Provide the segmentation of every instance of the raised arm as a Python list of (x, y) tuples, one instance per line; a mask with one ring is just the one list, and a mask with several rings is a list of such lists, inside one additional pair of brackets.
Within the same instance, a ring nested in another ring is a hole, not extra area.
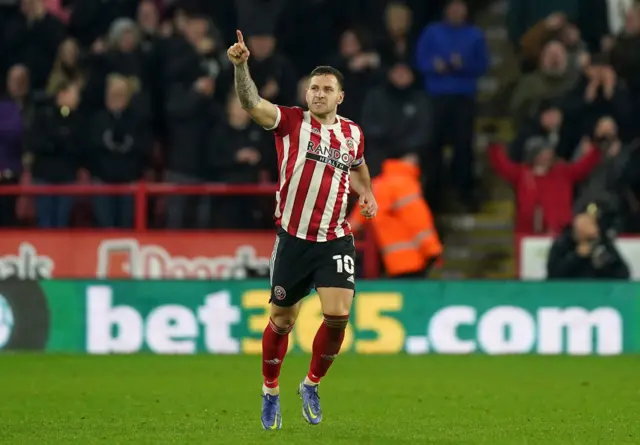
[(256, 86), (250, 75), (247, 61), (249, 57), (250, 53), (245, 43), (241, 31), (237, 30), (237, 35), (238, 41), (228, 49), (228, 57), (234, 66), (234, 79), (235, 89), (243, 108), (249, 113), (254, 121), (266, 129), (274, 129), (278, 123), (279, 110), (274, 104), (260, 97)]

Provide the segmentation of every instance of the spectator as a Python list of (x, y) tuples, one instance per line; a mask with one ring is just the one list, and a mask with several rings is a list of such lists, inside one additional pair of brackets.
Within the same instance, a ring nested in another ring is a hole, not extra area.
[(122, 18), (114, 21), (110, 27), (106, 42), (100, 39), (95, 42), (92, 48), (92, 53), (88, 59), (90, 75), (86, 90), (86, 95), (82, 98), (90, 103), (84, 103), (85, 108), (95, 111), (103, 108), (105, 94), (106, 78), (111, 74), (120, 74), (129, 78), (138, 93), (135, 98), (135, 105), (141, 113), (148, 117), (151, 111), (150, 94), (147, 87), (151, 75), (148, 57), (143, 53), (140, 47), (140, 31), (135, 22), (127, 18)]
[(629, 10), (634, 6), (635, 0), (579, 0), (579, 14), (577, 23), (588, 46), (589, 50), (593, 53), (608, 52), (614, 44), (616, 36), (622, 32), (625, 24), (625, 17)]
[(439, 207), (440, 197), (431, 192), (441, 190), (442, 153), (444, 147), (448, 142), (453, 145), (454, 151), (451, 172), (462, 201), (472, 212), (477, 205), (473, 191), (474, 186), (473, 171), (474, 163), (473, 146), (473, 128), (475, 116), (475, 97), (477, 93), (477, 81), (488, 69), (488, 54), (485, 40), (481, 30), (467, 23), (467, 7), (465, 1), (453, 0), (447, 4), (444, 21), (427, 26), (420, 37), (417, 46), (417, 64), (425, 76), (426, 89), (432, 98), (433, 108), (433, 135), (428, 152), (423, 161), (428, 183), (426, 188), (429, 201), (434, 208)]
[[(69, 184), (75, 182), (80, 161), (80, 153), (85, 144), (82, 139), (86, 126), (82, 114), (77, 112), (80, 99), (79, 87), (74, 84), (68, 84), (61, 87), (52, 103), (39, 110), (35, 116), (33, 130), (29, 138), (28, 147), (34, 158), (32, 169), (34, 184)], [(56, 195), (41, 195), (36, 198), (37, 223), (40, 228), (60, 228), (67, 227), (69, 220), (69, 216), (73, 201), (71, 197)]]
[(610, 66), (604, 65), (599, 60), (595, 60), (585, 71), (574, 88), (562, 98), (561, 102), (567, 121), (573, 126), (568, 130), (574, 134), (586, 134), (591, 133), (598, 119), (604, 116), (612, 116), (619, 124), (622, 138), (626, 140), (636, 128), (633, 118), (633, 106), (626, 87), (618, 81), (616, 73)]
[(140, 48), (147, 62), (148, 74), (145, 81), (145, 89), (149, 92), (151, 112), (153, 121), (152, 125), (154, 133), (159, 139), (163, 140), (165, 135), (164, 114), (163, 105), (165, 100), (164, 91), (164, 83), (163, 74), (164, 64), (163, 55), (165, 50), (165, 46), (160, 31), (160, 16), (157, 4), (152, 0), (142, 0), (138, 8), (137, 19), (137, 25), (141, 32), (141, 37)]
[(586, 43), (582, 41), (579, 29), (573, 24), (567, 22), (564, 14), (558, 13), (554, 13), (531, 28), (521, 39), (521, 49), (526, 68), (536, 66), (546, 42), (553, 40), (557, 40), (564, 44), (567, 51), (569, 65), (574, 68), (580, 69), (586, 66), (590, 59), (588, 49)]
[(623, 221), (624, 233), (640, 233), (640, 143), (636, 140), (631, 144), (627, 160), (624, 166), (621, 179), (622, 199), (622, 208), (620, 217)]
[(248, 47), (251, 52), (251, 57), (249, 61), (250, 70), (261, 97), (279, 104), (294, 104), (296, 99), (296, 83), (297, 75), (295, 74), (293, 66), (288, 58), (282, 54), (276, 51), (276, 40), (273, 35), (263, 34), (248, 35), (247, 41)]
[[(373, 187), (379, 207), (376, 217), (371, 223), (380, 249), (387, 276), (395, 278), (425, 278), (429, 270), (442, 254), (442, 245), (435, 228), (431, 212), (421, 193), (419, 156), (414, 153), (404, 152), (402, 147), (383, 162), (382, 174), (373, 180)], [(354, 231), (360, 231), (367, 222), (360, 214), (360, 209), (356, 206), (348, 217)]]
[(23, 121), (25, 128), (30, 128), (35, 112), (35, 105), (33, 97), (30, 90), (30, 80), (28, 68), (23, 65), (15, 65), (9, 69), (7, 80), (7, 92), (8, 96), (13, 102), (17, 104), (21, 111)]
[(167, 42), (166, 65), (164, 69), (166, 77), (165, 83), (170, 87), (178, 84), (184, 87), (190, 87), (197, 79), (205, 77), (210, 79), (213, 89), (217, 90), (219, 86), (218, 78), (225, 68), (227, 63), (224, 59), (224, 47), (217, 31), (206, 17), (194, 15), (186, 18), (184, 24), (180, 25), (183, 31)]
[(238, 18), (238, 28), (243, 30), (246, 35), (272, 35), (276, 29), (280, 16), (286, 4), (286, 0), (234, 0)]
[[(265, 167), (264, 158), (272, 161), (269, 166), (275, 165), (274, 152), (270, 144), (271, 137), (252, 121), (248, 113), (244, 111), (236, 94), (232, 91), (226, 105), (227, 122), (219, 125), (213, 136), (213, 142), (209, 145), (208, 158), (208, 170), (216, 173), (206, 178), (211, 181), (235, 184), (242, 184), (259, 183), (262, 171)], [(214, 207), (225, 210), (218, 212), (224, 221), (224, 227), (251, 229), (259, 228), (259, 215), (255, 212), (260, 206), (256, 197), (236, 196), (232, 197), (215, 199), (219, 204)]]
[(67, 0), (44, 0), (44, 4), (47, 11), (59, 20), (64, 24), (67, 25), (69, 21), (70, 17), (70, 6), (71, 1)]
[(367, 32), (360, 28), (351, 28), (344, 31), (340, 37), (338, 54), (331, 58), (330, 64), (341, 71), (344, 76), (345, 99), (340, 107), (340, 114), (350, 119), (359, 120), (366, 92), (380, 82), (380, 57), (374, 49)]
[[(0, 187), (7, 185), (14, 185), (18, 184), (22, 168), (22, 148), (24, 133), (24, 124), (20, 108), (8, 95), (0, 95)], [(14, 226), (16, 222), (16, 196), (8, 195), (0, 195), (0, 227)]]
[(367, 139), (367, 162), (371, 175), (375, 176), (380, 173), (383, 160), (391, 153), (396, 150), (414, 153), (422, 153), (426, 150), (430, 131), (428, 123), (431, 119), (428, 98), (423, 90), (414, 88), (415, 82), (415, 77), (410, 67), (405, 62), (398, 62), (392, 66), (388, 73), (387, 82), (370, 90), (367, 94), (364, 104), (361, 123)]
[[(92, 120), (90, 129), (89, 154), (87, 164), (94, 183), (123, 184), (131, 183), (141, 180), (149, 155), (151, 147), (150, 130), (131, 105), (131, 100), (134, 94), (134, 88), (128, 79), (120, 75), (113, 75), (108, 78), (105, 101), (106, 109), (97, 113)], [(105, 228), (133, 228), (133, 197), (129, 195), (109, 195), (94, 197), (94, 213), (99, 226)]]
[(29, 69), (32, 89), (40, 90), (45, 88), (59, 46), (65, 35), (65, 30), (60, 21), (48, 13), (42, 0), (21, 0), (21, 8), (22, 14), (9, 23), (5, 30), (1, 40), (7, 48), (5, 52), (8, 64), (4, 68), (18, 63), (23, 64)]
[(547, 43), (542, 51), (539, 68), (535, 71), (522, 77), (518, 82), (511, 98), (510, 110), (511, 114), (515, 119), (516, 127), (523, 125), (537, 114), (542, 103), (556, 98), (570, 91), (577, 83), (579, 76), (579, 70), (569, 65), (566, 49), (561, 42), (553, 40)]
[(69, 24), (70, 33), (78, 40), (82, 48), (89, 48), (99, 39), (107, 33), (115, 21), (122, 18), (127, 18), (132, 19), (135, 15), (139, 0), (110, 0), (106, 1), (102, 0), (73, 0), (73, 4)]
[(160, 15), (156, 3), (152, 0), (142, 0), (138, 6), (137, 15), (137, 25), (141, 32), (141, 47), (144, 53), (151, 53), (154, 49), (160, 34)]
[(538, 119), (528, 123), (520, 129), (516, 138), (510, 147), (509, 154), (511, 159), (517, 162), (523, 162), (525, 155), (525, 145), (528, 140), (534, 137), (539, 136), (543, 137), (549, 145), (554, 146), (557, 155), (562, 158), (570, 159), (578, 142), (570, 138), (566, 129), (568, 125), (565, 121), (563, 112), (559, 107), (551, 103), (542, 106)]
[(577, 208), (586, 208), (587, 204), (593, 202), (600, 202), (605, 204), (615, 216), (614, 227), (618, 230), (625, 230), (626, 209), (625, 204), (627, 188), (623, 177), (626, 166), (629, 162), (632, 151), (639, 145), (637, 141), (630, 145), (623, 145), (618, 135), (618, 129), (615, 121), (610, 117), (603, 117), (597, 123), (594, 133), (594, 142), (603, 149), (603, 158), (585, 182), (579, 189), (579, 196), (577, 203)]
[(640, 110), (640, 6), (636, 6), (628, 11), (624, 27), (621, 34), (617, 38), (611, 52), (611, 64), (621, 79), (625, 81), (630, 91), (636, 106), (636, 112)]
[(526, 163), (515, 163), (509, 160), (501, 146), (494, 144), (489, 149), (489, 160), (498, 174), (513, 185), (516, 195), (517, 206), (515, 232), (522, 234), (547, 233), (556, 233), (572, 220), (573, 189), (575, 185), (586, 178), (600, 160), (600, 151), (588, 141), (583, 141), (585, 155), (574, 163), (567, 163), (557, 159), (552, 145), (544, 138), (536, 137), (527, 141), (525, 148)]
[(583, 0), (511, 0), (508, 2), (507, 21), (507, 25), (509, 37), (512, 43), (518, 48), (522, 37), (532, 26), (554, 13), (561, 13), (566, 17), (568, 21), (575, 23), (579, 16), (579, 5)]
[[(198, 184), (203, 182), (206, 174), (203, 167), (212, 130), (219, 124), (219, 114), (213, 98), (214, 88), (214, 80), (210, 77), (202, 75), (189, 86), (177, 82), (173, 84), (168, 92), (165, 111), (167, 119), (169, 152), (167, 158), (167, 170), (165, 179), (169, 182), (180, 184)], [(208, 199), (200, 197), (189, 197), (182, 195), (173, 195), (168, 198), (168, 206), (167, 227), (174, 229), (192, 227), (205, 228), (209, 226), (210, 216), (210, 204)], [(190, 211), (188, 215), (184, 215), (186, 210)]]
[(547, 264), (548, 279), (619, 279), (628, 280), (630, 275), (628, 267), (615, 246), (615, 240), (608, 234), (603, 232), (600, 227), (596, 216), (590, 213), (580, 213), (573, 219), (573, 223), (564, 229), (554, 242), (551, 248)]
[(382, 64), (389, 66), (399, 59), (413, 64), (413, 40), (411, 35), (412, 27), (412, 11), (404, 4), (396, 1), (390, 2), (385, 10), (385, 34), (378, 41), (377, 47), (381, 58)]
[(141, 88), (144, 84), (147, 78), (146, 65), (145, 66), (146, 59), (143, 55), (140, 47), (141, 39), (141, 32), (137, 25), (133, 20), (125, 18), (121, 18), (114, 21), (110, 27), (106, 45), (107, 51), (104, 58), (105, 68), (105, 73), (116, 73), (133, 78), (131, 80), (137, 84), (135, 88)]
[(47, 83), (47, 93), (54, 96), (63, 84), (74, 83), (83, 88), (85, 84), (85, 75), (79, 63), (79, 48), (77, 42), (72, 38), (68, 38), (63, 41), (58, 49), (57, 56)]

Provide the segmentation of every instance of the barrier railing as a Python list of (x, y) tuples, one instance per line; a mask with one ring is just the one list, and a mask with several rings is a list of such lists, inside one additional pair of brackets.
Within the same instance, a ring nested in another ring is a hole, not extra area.
[[(154, 196), (179, 195), (258, 196), (273, 196), (277, 189), (276, 185), (271, 183), (255, 184), (213, 184), (181, 185), (165, 183), (157, 183), (139, 182), (131, 184), (94, 184), (42, 185), (8, 185), (0, 187), (0, 196), (5, 195), (27, 196), (50, 195), (85, 196), (112, 195), (134, 195), (134, 231), (139, 233), (148, 231), (147, 216), (148, 198)], [(362, 252), (364, 275), (368, 278), (380, 277), (379, 254), (371, 229), (364, 232), (364, 242), (360, 245)]]

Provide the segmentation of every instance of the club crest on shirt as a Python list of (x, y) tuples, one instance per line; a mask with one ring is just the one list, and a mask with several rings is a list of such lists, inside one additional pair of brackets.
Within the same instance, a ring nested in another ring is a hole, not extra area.
[(346, 144), (349, 149), (352, 150), (354, 149), (355, 143), (353, 139), (351, 138), (347, 138), (346, 140)]

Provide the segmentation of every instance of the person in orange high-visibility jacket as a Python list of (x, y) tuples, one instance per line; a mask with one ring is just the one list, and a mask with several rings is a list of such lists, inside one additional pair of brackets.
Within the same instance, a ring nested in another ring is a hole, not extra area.
[(431, 211), (422, 195), (421, 188), (418, 156), (414, 154), (407, 154), (399, 158), (385, 160), (382, 165), (382, 173), (372, 181), (372, 188), (378, 204), (378, 211), (375, 218), (367, 221), (360, 213), (360, 209), (356, 207), (349, 216), (349, 221), (354, 232), (358, 232), (366, 223), (371, 223), (380, 249), (387, 275), (392, 278), (425, 277), (428, 270), (441, 256), (443, 248), (435, 228)]

